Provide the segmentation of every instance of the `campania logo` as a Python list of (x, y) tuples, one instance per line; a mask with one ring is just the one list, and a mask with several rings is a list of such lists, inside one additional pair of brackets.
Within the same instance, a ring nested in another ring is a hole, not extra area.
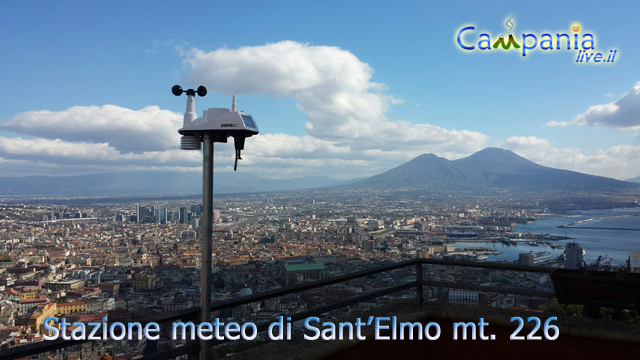
[(504, 22), (508, 31), (506, 36), (502, 34), (497, 38), (485, 31), (478, 34), (475, 25), (466, 25), (457, 32), (456, 43), (464, 51), (488, 51), (495, 50), (508, 52), (515, 51), (525, 57), (535, 50), (550, 51), (577, 51), (575, 62), (580, 63), (611, 63), (615, 61), (618, 50), (612, 49), (605, 53), (596, 51), (596, 37), (593, 33), (583, 32), (580, 24), (572, 24), (568, 32), (540, 33), (523, 33), (518, 36), (513, 34), (514, 22), (513, 15)]

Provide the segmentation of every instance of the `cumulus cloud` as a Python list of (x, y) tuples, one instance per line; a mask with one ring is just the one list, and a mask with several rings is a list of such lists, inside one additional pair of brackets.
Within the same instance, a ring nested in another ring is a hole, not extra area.
[[(577, 115), (571, 122), (561, 121), (550, 121), (542, 126), (549, 127), (575, 125), (582, 126), (586, 125), (595, 126), (603, 126), (623, 129), (640, 130), (640, 81), (632, 89), (617, 100), (609, 103), (591, 106), (583, 113)], [(610, 97), (615, 96), (611, 92), (604, 95)]]
[[(488, 139), (483, 133), (387, 119), (386, 113), (389, 107), (402, 104), (403, 100), (386, 93), (386, 85), (372, 81), (373, 69), (350, 52), (337, 47), (313, 45), (289, 41), (235, 49), (220, 49), (208, 52), (195, 48), (180, 52), (190, 69), (188, 76), (207, 86), (211, 92), (230, 94), (256, 94), (293, 98), (307, 117), (298, 124), (306, 130), (307, 135), (265, 134), (248, 139), (242, 166), (263, 176), (276, 178), (313, 175), (327, 175), (339, 178), (363, 177), (379, 173), (423, 153), (430, 152), (450, 158), (458, 158), (483, 148)], [(60, 111), (37, 110), (21, 113), (0, 122), (0, 130), (8, 130), (20, 134), (17, 138), (0, 137), (0, 154), (5, 164), (32, 163), (35, 169), (53, 173), (63, 166), (71, 173), (80, 173), (82, 169), (151, 168), (197, 169), (201, 163), (200, 153), (176, 150), (180, 140), (176, 130), (181, 126), (182, 114), (151, 106), (136, 110), (110, 105), (96, 106), (76, 106)], [(233, 162), (232, 144), (216, 144), (216, 171), (231, 171)], [(53, 166), (40, 166), (43, 161)]]
[(78, 142), (106, 143), (122, 151), (132, 151), (161, 150), (175, 148), (179, 141), (179, 136), (176, 131), (182, 124), (182, 114), (160, 109), (158, 106), (148, 106), (139, 110), (133, 110), (114, 105), (104, 105), (102, 106), (74, 106), (62, 111), (41, 110), (24, 112), (0, 122), (0, 129), (9, 130), (22, 134), (52, 139), (59, 139), (67, 141)]
[(337, 47), (312, 45), (289, 40), (260, 46), (246, 47), (235, 49), (220, 49), (208, 52), (195, 48), (184, 52), (184, 61), (191, 66), (190, 78), (197, 79), (215, 92), (231, 94), (264, 94), (295, 99), (306, 114), (305, 129), (310, 136), (357, 149), (395, 148), (400, 147), (410, 150), (420, 148), (422, 152), (449, 152), (461, 155), (480, 149), (488, 139), (485, 135), (477, 132), (451, 130), (425, 124), (415, 124), (404, 121), (390, 121), (385, 114), (391, 105), (401, 104), (402, 100), (383, 93), (387, 86), (372, 81), (373, 69), (350, 52)]
[(177, 149), (161, 151), (149, 151), (137, 153), (122, 153), (115, 148), (106, 143), (88, 143), (70, 142), (59, 139), (48, 139), (42, 138), (24, 139), (19, 137), (9, 138), (0, 136), (0, 156), (10, 157), (14, 159), (29, 160), (45, 160), (53, 163), (96, 164), (129, 164), (150, 165), (154, 164), (167, 165), (197, 164), (202, 160), (196, 152), (181, 151)]
[[(621, 96), (618, 100), (604, 104), (596, 105), (590, 107), (583, 113), (579, 114), (571, 121), (551, 121), (544, 124), (543, 127), (564, 127), (570, 125), (574, 125), (583, 126), (587, 125), (592, 126), (603, 126), (623, 129), (640, 130), (640, 81), (629, 92)], [(605, 97), (615, 97), (614, 93), (606, 93)]]
[(572, 148), (556, 148), (548, 140), (535, 137), (517, 137), (510, 137), (499, 145), (504, 148), (511, 150), (524, 157), (542, 165), (576, 171), (623, 180), (637, 176), (640, 168), (640, 145), (621, 145), (599, 150), (589, 155), (582, 153), (580, 149)]

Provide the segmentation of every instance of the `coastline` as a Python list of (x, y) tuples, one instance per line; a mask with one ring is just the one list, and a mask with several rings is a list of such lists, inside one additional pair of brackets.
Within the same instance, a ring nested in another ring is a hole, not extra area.
[[(575, 210), (525, 224), (519, 224), (514, 227), (514, 232), (527, 233), (525, 232), (542, 233), (560, 236), (568, 236), (574, 239), (569, 242), (576, 242), (586, 249), (585, 259), (587, 262), (596, 260), (598, 256), (609, 257), (614, 259), (616, 263), (621, 263), (634, 251), (640, 249), (640, 237), (638, 233), (640, 229), (640, 206), (619, 208), (603, 209)], [(573, 224), (596, 223), (600, 221), (602, 226), (570, 226)], [(614, 226), (620, 223), (624, 226)], [(567, 222), (567, 218), (574, 220)]]

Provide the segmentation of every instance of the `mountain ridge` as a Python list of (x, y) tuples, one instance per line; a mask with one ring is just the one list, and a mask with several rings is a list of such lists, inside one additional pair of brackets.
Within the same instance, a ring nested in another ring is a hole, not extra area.
[(345, 186), (376, 189), (384, 189), (392, 185), (398, 188), (413, 188), (429, 190), (452, 189), (472, 189), (479, 190), (493, 188), (516, 189), (526, 191), (594, 191), (636, 188), (640, 188), (637, 184), (594, 175), (590, 175), (568, 170), (557, 169), (540, 165), (518, 155), (511, 151), (497, 148), (486, 148), (467, 157), (454, 160), (448, 160), (432, 154), (424, 154), (385, 172)]
[[(605, 190), (640, 189), (640, 184), (566, 170), (557, 169), (537, 164), (508, 150), (496, 148), (486, 148), (467, 157), (451, 160), (432, 154), (422, 154), (385, 172), (367, 178), (342, 181), (323, 176), (311, 176), (302, 178), (281, 180), (267, 179), (246, 171), (234, 173), (216, 172), (214, 178), (214, 192), (218, 194), (227, 193), (249, 193), (322, 188), (345, 189), (373, 189), (396, 190), (409, 188), (424, 191), (471, 190), (481, 192), (490, 189), (503, 189), (529, 192), (552, 191), (576, 191), (599, 192)], [(62, 196), (156, 194), (199, 194), (202, 190), (202, 176), (200, 172), (185, 173), (164, 171), (134, 171), (128, 172), (95, 174), (60, 177), (37, 176), (0, 178), (0, 196), (32, 196), (49, 195)]]

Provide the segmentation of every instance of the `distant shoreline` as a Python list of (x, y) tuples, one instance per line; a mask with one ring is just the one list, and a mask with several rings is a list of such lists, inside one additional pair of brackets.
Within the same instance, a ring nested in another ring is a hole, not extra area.
[(619, 218), (626, 218), (638, 216), (639, 215), (625, 214), (623, 215), (619, 215), (600, 217), (596, 217), (569, 223), (563, 224), (556, 227), (561, 228), (566, 228), (589, 229), (611, 230), (634, 231), (640, 231), (640, 229), (632, 228), (622, 228), (612, 227), (614, 228), (606, 227), (584, 226), (574, 226), (576, 225), (594, 221)]

